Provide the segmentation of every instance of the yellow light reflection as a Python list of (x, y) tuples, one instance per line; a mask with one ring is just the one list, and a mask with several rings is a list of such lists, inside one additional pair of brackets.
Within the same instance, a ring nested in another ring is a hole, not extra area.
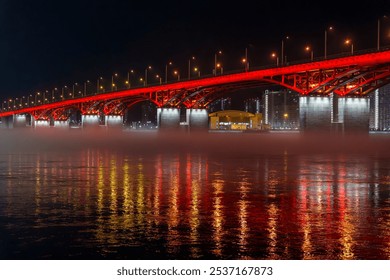
[(136, 222), (138, 226), (140, 226), (144, 227), (145, 211), (145, 193), (144, 180), (145, 180), (143, 172), (143, 164), (141, 159), (137, 167), (138, 167), (137, 182), (136, 204)]
[(123, 218), (123, 227), (126, 229), (132, 229), (134, 225), (134, 218), (133, 220), (134, 214), (133, 216), (134, 204), (132, 198), (134, 197), (133, 194), (133, 185), (131, 181), (129, 173), (130, 171), (130, 167), (129, 163), (127, 159), (125, 159), (123, 166), (123, 209), (124, 213)]
[(158, 155), (156, 162), (155, 169), (155, 175), (156, 173), (154, 186), (153, 203), (153, 211), (154, 221), (156, 225), (159, 225), (160, 217), (160, 200), (162, 189), (162, 160), (161, 155)]
[(212, 212), (213, 219), (213, 224), (212, 222), (213, 230), (213, 239), (215, 243), (215, 248), (212, 250), (215, 255), (220, 256), (222, 255), (222, 242), (224, 233), (223, 231), (224, 217), (222, 200), (223, 190), (223, 180), (217, 180), (212, 183), (213, 191), (213, 214)]
[(180, 246), (181, 242), (179, 235), (178, 229), (179, 221), (179, 204), (178, 206), (179, 200), (179, 162), (178, 158), (173, 160), (172, 165), (170, 169), (171, 170), (170, 177), (169, 181), (171, 182), (169, 190), (169, 211), (167, 223), (168, 223), (168, 235), (167, 239), (168, 247), (168, 252), (172, 253)]
[(311, 240), (312, 229), (311, 228), (311, 223), (309, 213), (306, 212), (304, 216), (303, 225), (303, 243), (302, 245), (303, 259), (313, 259), (313, 257), (312, 252), (313, 248)]
[(249, 229), (247, 218), (248, 220), (248, 209), (249, 203), (247, 199), (248, 199), (248, 195), (247, 194), (249, 190), (249, 185), (245, 182), (241, 182), (240, 185), (239, 189), (240, 195), (240, 201), (239, 199), (238, 204), (239, 234), (238, 232), (239, 236), (238, 235), (239, 241), (239, 245), (241, 257), (245, 257), (244, 253), (247, 252), (247, 249), (249, 233), (250, 227)]
[(268, 230), (268, 244), (267, 251), (269, 260), (270, 259), (278, 259), (279, 257), (276, 252), (277, 246), (277, 240), (278, 236), (277, 231), (278, 222), (279, 210), (275, 203), (271, 203), (269, 206), (267, 211), (268, 215), (267, 232)]

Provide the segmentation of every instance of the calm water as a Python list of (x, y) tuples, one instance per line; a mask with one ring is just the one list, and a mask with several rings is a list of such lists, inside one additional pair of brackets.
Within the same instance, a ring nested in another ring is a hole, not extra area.
[[(276, 147), (271, 153), (267, 147), (255, 148), (256, 143), (264, 144), (256, 134), (250, 148), (236, 151), (242, 139), (234, 139), (226, 144), (221, 136), (207, 149), (182, 148), (158, 149), (154, 147), (142, 150), (137, 148), (142, 142), (124, 140), (118, 143), (127, 147), (111, 149), (106, 145), (80, 145), (76, 147), (68, 143), (56, 148), (56, 144), (46, 139), (43, 147), (30, 146), (30, 140), (6, 141), (0, 150), (0, 259), (307, 259), (390, 259), (390, 156), (374, 149), (364, 153), (337, 150), (312, 152)], [(390, 136), (382, 144), (390, 143)]]

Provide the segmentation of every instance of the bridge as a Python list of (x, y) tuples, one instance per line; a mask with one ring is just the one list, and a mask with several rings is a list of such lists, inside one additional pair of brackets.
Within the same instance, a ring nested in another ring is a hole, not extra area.
[(2, 103), (0, 114), (3, 124), (9, 127), (25, 125), (27, 115), (31, 115), (35, 126), (45, 126), (64, 127), (69, 126), (70, 110), (77, 110), (81, 112), (83, 126), (97, 126), (102, 115), (105, 119), (105, 124), (109, 127), (121, 126), (123, 122), (123, 116), (126, 110), (135, 104), (142, 101), (149, 101), (157, 105), (158, 127), (178, 127), (180, 122), (180, 108), (187, 108), (187, 121), (190, 127), (194, 128), (207, 126), (208, 117), (207, 110), (209, 104), (213, 101), (218, 99), (224, 94), (241, 89), (254, 88), (266, 85), (278, 85), (292, 90), (300, 94), (300, 120), (302, 129), (330, 129), (341, 124), (348, 130), (368, 130), (369, 101), (366, 96), (370, 93), (390, 82), (390, 50), (377, 50), (338, 57), (300, 63), (246, 70), (217, 75), (204, 76), (190, 79), (166, 83), (155, 84), (101, 93), (97, 87), (95, 93), (85, 93), (78, 96), (73, 95), (48, 98), (40, 98), (39, 102), (30, 100), (17, 102), (8, 100)]

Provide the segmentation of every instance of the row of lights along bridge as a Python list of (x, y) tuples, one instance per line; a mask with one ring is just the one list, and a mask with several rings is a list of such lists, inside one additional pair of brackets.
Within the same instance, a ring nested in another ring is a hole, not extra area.
[[(8, 111), (33, 106), (37, 106), (48, 103), (89, 96), (101, 93), (110, 92), (138, 87), (145, 87), (149, 85), (153, 85), (167, 83), (181, 80), (180, 70), (175, 68), (173, 62), (166, 63), (164, 77), (160, 74), (153, 73), (153, 66), (148, 66), (142, 71), (138, 73), (138, 78), (136, 78), (137, 72), (132, 69), (126, 73), (126, 77), (121, 77), (116, 73), (112, 75), (109, 81), (100, 76), (96, 81), (96, 85), (88, 79), (83, 84), (75, 83), (70, 87), (65, 85), (61, 88), (55, 88), (50, 91), (46, 90), (18, 98), (8, 99), (2, 102), (1, 111)], [(197, 61), (194, 55), (188, 59), (187, 80), (197, 78), (206, 77), (206, 75), (202, 76), (200, 68), (196, 63)], [(291, 38), (287, 35), (281, 42), (280, 56), (278, 52), (272, 52), (270, 57), (275, 60), (277, 67), (287, 65), (287, 57), (285, 54), (285, 42)], [(222, 75), (224, 71), (220, 57), (222, 56), (222, 51), (218, 51), (214, 53), (214, 66), (212, 70), (212, 76)], [(328, 33), (333, 31), (334, 27), (328, 27), (324, 32), (324, 56), (319, 59), (327, 59), (328, 55), (327, 51), (328, 45)], [(242, 71), (249, 71), (248, 48), (245, 48), (244, 57), (240, 59), (243, 66)], [(377, 21), (377, 50), (381, 50), (381, 17)], [(312, 62), (314, 59), (314, 52), (312, 46), (305, 44), (303, 50), (309, 54), (308, 57)], [(350, 47), (350, 54), (354, 55), (354, 43), (350, 38), (346, 38), (343, 42), (344, 46)], [(388, 19), (387, 15), (382, 17)]]

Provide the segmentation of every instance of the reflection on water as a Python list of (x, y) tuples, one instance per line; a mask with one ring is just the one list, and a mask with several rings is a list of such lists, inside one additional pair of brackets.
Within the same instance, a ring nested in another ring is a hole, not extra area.
[(230, 259), (390, 259), (390, 163), (386, 158), (345, 155), (291, 155), (286, 152), (280, 155), (228, 156), (187, 153), (147, 155), (134, 155), (90, 148), (71, 153), (5, 154), (0, 155), (0, 257), (4, 259), (78, 259), (82, 258), (159, 259), (217, 258)]

